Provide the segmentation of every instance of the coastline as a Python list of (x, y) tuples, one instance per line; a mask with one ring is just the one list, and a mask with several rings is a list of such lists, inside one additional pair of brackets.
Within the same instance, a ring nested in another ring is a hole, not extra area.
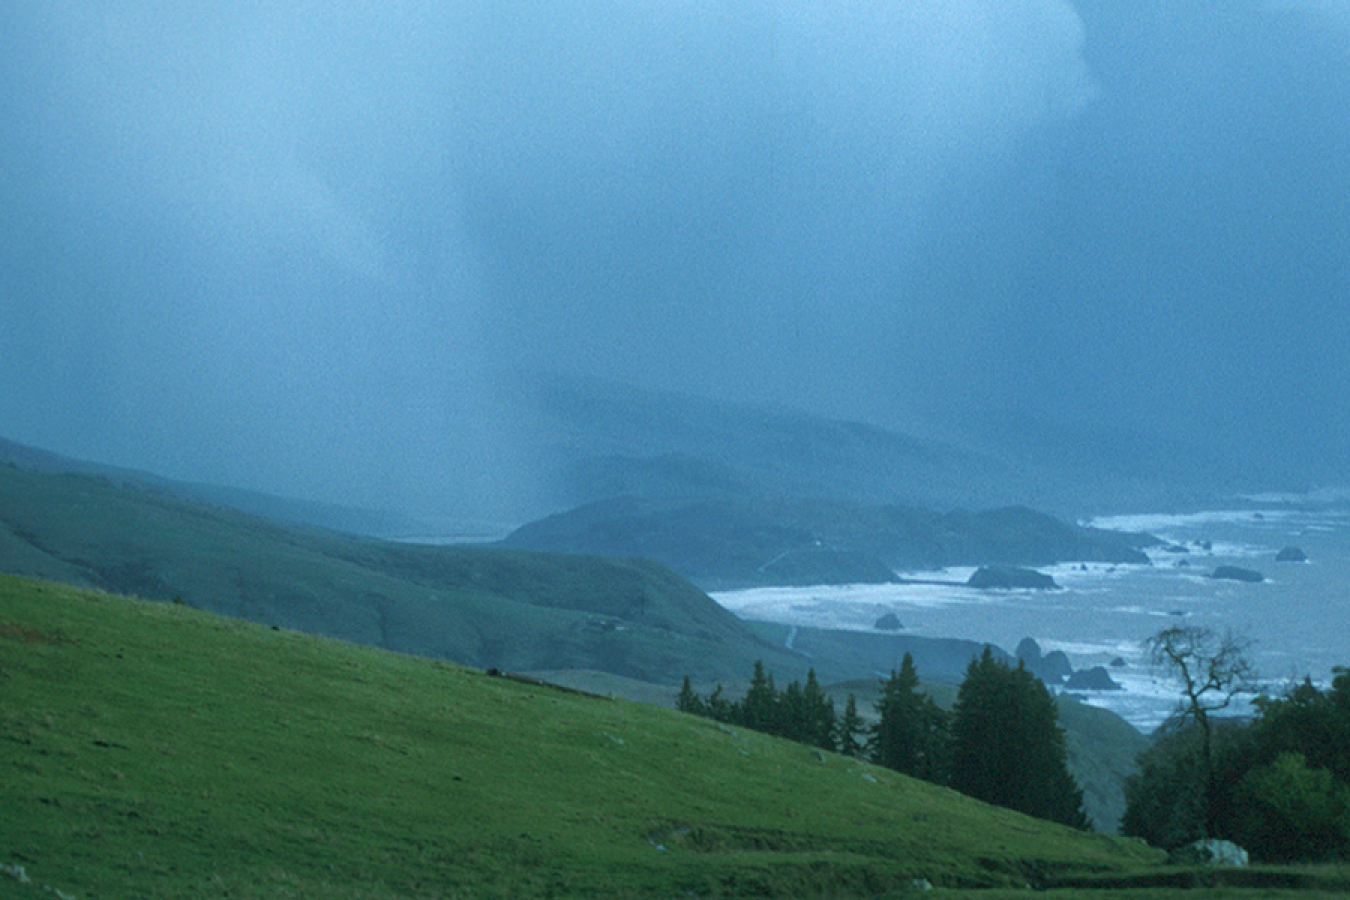
[[(750, 589), (712, 593), (715, 600), (740, 617), (800, 626), (871, 632), (881, 615), (894, 615), (909, 636), (966, 639), (990, 643), (1011, 652), (1024, 637), (1035, 639), (1044, 652), (1064, 651), (1076, 670), (1105, 666), (1123, 691), (1072, 691), (1079, 700), (1112, 710), (1143, 731), (1152, 730), (1174, 711), (1178, 698), (1176, 684), (1149, 666), (1142, 645), (1147, 638), (1177, 622), (1247, 635), (1254, 640), (1253, 658), (1266, 690), (1273, 693), (1306, 676), (1321, 684), (1329, 680), (1332, 666), (1350, 664), (1350, 605), (1342, 601), (1350, 581), (1350, 512), (1340, 508), (1267, 507), (1253, 503), (1240, 509), (1098, 517), (1085, 524), (1122, 531), (1149, 531), (1165, 543), (1148, 551), (1150, 564), (1066, 563), (1039, 569), (1054, 578), (1063, 591), (979, 590), (962, 584), (975, 567), (897, 573), (899, 584)], [(1211, 578), (1213, 570), (1225, 564), (1261, 570), (1266, 580), (1252, 585)], [(1306, 546), (1309, 562), (1275, 562), (1278, 551), (1288, 545)]]

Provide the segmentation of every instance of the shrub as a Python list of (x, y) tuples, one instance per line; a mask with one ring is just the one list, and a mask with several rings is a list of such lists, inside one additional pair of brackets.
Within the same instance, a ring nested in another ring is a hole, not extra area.
[(1350, 788), (1325, 768), (1310, 768), (1303, 754), (1287, 752), (1279, 755), (1274, 762), (1252, 770), (1241, 781), (1236, 792), (1235, 838), (1259, 858), (1273, 862), (1323, 860), (1342, 855), (1350, 838)]

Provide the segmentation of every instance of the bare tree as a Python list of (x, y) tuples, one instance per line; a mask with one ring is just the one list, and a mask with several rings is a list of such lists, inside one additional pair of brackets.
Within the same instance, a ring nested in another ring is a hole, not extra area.
[(1145, 642), (1151, 660), (1181, 681), (1184, 697), (1178, 711), (1180, 724), (1193, 719), (1201, 731), (1201, 759), (1205, 813), (1204, 830), (1206, 835), (1212, 834), (1215, 795), (1212, 714), (1229, 707), (1239, 694), (1252, 692), (1255, 686), (1255, 671), (1248, 654), (1252, 644), (1249, 639), (1227, 632), (1221, 636), (1206, 628), (1177, 626), (1163, 630)]

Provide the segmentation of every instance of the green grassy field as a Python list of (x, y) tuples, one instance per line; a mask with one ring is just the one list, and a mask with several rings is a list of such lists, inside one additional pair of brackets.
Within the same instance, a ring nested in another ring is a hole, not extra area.
[[(1051, 892), (1060, 896), (1167, 897), (1167, 886), (1120, 888), (1131, 877), (1146, 885), (1185, 875), (1158, 865), (1160, 854), (1135, 842), (1076, 832), (999, 809), (851, 760), (643, 704), (588, 696), (491, 677), (483, 672), (215, 616), (188, 608), (3, 576), (0, 595), (0, 866), (23, 866), (29, 885), (0, 874), (0, 896), (49, 897), (45, 885), (77, 898), (280, 898), (675, 897), (698, 896), (871, 897), (906, 893), (918, 878), (956, 896), (978, 887), (984, 897), (1024, 896), (1026, 886), (1090, 877), (1108, 881)], [(1275, 896), (1267, 889), (1226, 887), (1188, 896)], [(1320, 869), (1305, 877), (1314, 885), (1341, 885)], [(1314, 889), (1297, 896), (1335, 895)]]
[(466, 668), (229, 619), (188, 608), (0, 576), (0, 867), (23, 867), (30, 884), (0, 874), (0, 896), (102, 898), (829, 897), (883, 897), (909, 893), (921, 878), (946, 896), (1014, 897), (1035, 885), (1055, 897), (1148, 898), (1173, 896), (1184, 885), (1192, 898), (1333, 897), (1350, 890), (1350, 872), (1340, 869), (1255, 869), (1219, 875), (1162, 866), (1160, 853), (1133, 841), (1086, 834), (1020, 816), (856, 761), (652, 706), (525, 684)]
[(1156, 862), (1156, 853), (1131, 842), (1077, 833), (1000, 810), (854, 761), (645, 705), (521, 684), (472, 670), (223, 618), (190, 609), (8, 577), (0, 579), (0, 861), (76, 897), (364, 897), (595, 896), (866, 896), (897, 890), (922, 877), (938, 885), (1018, 885), (1071, 871), (1119, 872)]

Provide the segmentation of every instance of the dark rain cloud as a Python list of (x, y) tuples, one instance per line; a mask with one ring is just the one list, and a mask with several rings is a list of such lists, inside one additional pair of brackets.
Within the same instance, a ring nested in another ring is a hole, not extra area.
[(1200, 3), (1154, 10), (1102, 0), (623, 2), (95, 4), (56, 1), (11, 3), (0, 29), (4, 127), (0, 129), (1, 434), (79, 455), (306, 495), (430, 510), (512, 515), (537, 504), (536, 434), (508, 400), (520, 373), (563, 371), (864, 418), (904, 430), (922, 416), (969, 420), (994, 410), (1143, 429), (1309, 463), (1346, 440), (1350, 159), (1345, 6), (1328, 2)]

